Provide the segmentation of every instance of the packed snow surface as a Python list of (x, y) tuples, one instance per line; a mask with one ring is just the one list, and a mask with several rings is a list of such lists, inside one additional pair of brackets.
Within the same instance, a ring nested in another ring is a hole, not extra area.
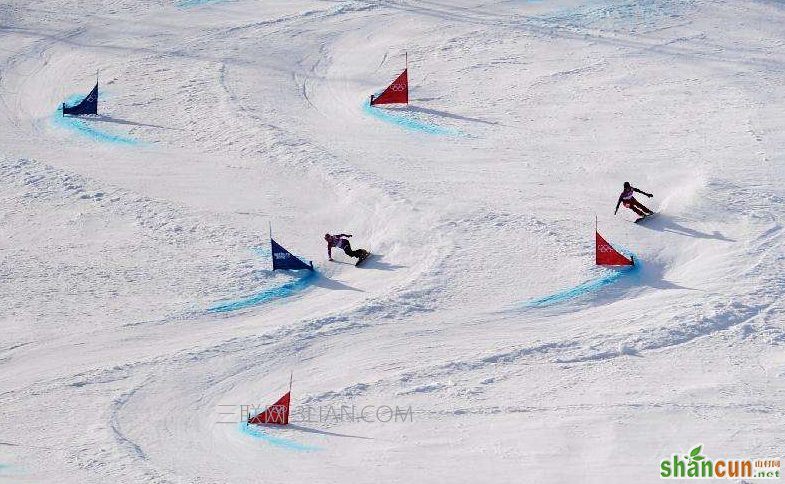
[[(704, 454), (718, 458), (771, 458), (785, 455), (785, 27), (785, 3), (774, 0), (378, 0), (3, 0), (0, 17), (0, 483), (298, 483), (659, 482), (659, 461), (702, 444)], [(288, 427), (246, 425), (242, 417), (287, 393), (292, 373), (292, 416)], [(594, 216), (604, 238), (636, 256), (636, 268), (625, 271), (594, 266)], [(408, 52), (410, 105), (371, 108), (366, 101), (401, 73)], [(631, 210), (612, 211), (624, 180), (655, 195), (638, 199), (660, 213), (638, 225)], [(341, 253), (328, 262), (323, 233), (352, 233), (352, 245), (375, 254), (359, 269)], [(314, 274), (271, 270), (269, 228), (277, 242), (317, 267)], [(99, 69), (99, 115), (64, 119), (59, 106), (89, 92)], [(370, 409), (363, 419), (348, 417), (349, 408)]]

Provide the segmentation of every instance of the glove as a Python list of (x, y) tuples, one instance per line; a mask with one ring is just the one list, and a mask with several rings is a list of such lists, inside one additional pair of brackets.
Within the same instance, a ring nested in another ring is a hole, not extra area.
[(653, 194), (649, 193), (646, 195), (650, 198), (654, 197), (653, 196)]

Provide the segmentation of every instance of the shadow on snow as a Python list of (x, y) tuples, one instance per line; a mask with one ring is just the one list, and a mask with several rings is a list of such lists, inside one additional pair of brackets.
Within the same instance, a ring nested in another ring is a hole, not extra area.
[[(56, 110), (50, 118), (52, 123), (56, 126), (71, 130), (96, 141), (115, 144), (126, 145), (140, 145), (139, 141), (129, 137), (118, 135), (103, 131), (92, 126), (90, 121), (111, 121), (118, 122), (118, 120), (103, 116), (63, 116), (62, 103)], [(66, 100), (66, 104), (71, 105), (82, 99), (85, 95), (72, 95)], [(119, 124), (135, 124), (130, 122), (123, 122)]]

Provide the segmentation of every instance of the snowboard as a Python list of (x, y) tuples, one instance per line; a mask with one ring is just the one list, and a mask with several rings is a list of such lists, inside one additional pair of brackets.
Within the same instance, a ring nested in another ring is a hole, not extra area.
[(355, 265), (355, 266), (359, 266), (361, 263), (371, 256), (371, 254), (366, 250), (362, 249), (362, 253), (359, 258)]
[(645, 219), (650, 218), (656, 215), (656, 211), (655, 213), (650, 214), (640, 217), (633, 222), (637, 224)]

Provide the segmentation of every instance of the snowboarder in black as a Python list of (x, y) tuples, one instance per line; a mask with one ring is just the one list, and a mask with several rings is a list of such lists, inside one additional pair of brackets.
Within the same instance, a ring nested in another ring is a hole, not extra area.
[(617, 202), (614, 214), (618, 212), (619, 205), (623, 203), (625, 207), (632, 210), (642, 218), (655, 213), (635, 199), (634, 192), (640, 193), (650, 198), (654, 195), (643, 191), (631, 186), (630, 182), (624, 182), (624, 188)]
[(353, 236), (349, 234), (338, 234), (332, 235), (326, 232), (324, 238), (327, 243), (328, 259), (332, 261), (331, 251), (333, 247), (336, 247), (343, 250), (347, 256), (360, 259), (364, 258), (368, 252), (366, 250), (362, 249), (353, 250), (348, 239)]

